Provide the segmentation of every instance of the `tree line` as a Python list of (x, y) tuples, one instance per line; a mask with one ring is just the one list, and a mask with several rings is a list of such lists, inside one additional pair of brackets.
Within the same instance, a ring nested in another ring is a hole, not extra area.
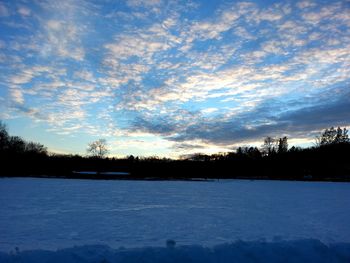
[(39, 143), (30, 141), (26, 141), (20, 137), (18, 136), (10, 136), (4, 123), (0, 121), (0, 152), (2, 155), (4, 154), (13, 156), (18, 155), (47, 155), (48, 153), (47, 147)]
[[(287, 136), (276, 138), (270, 136), (265, 138), (261, 147), (238, 147), (235, 151), (208, 155), (200, 153), (184, 156), (177, 160), (165, 158), (151, 157), (146, 158), (130, 156), (123, 158), (106, 157), (109, 151), (106, 140), (102, 139), (92, 142), (87, 146), (87, 156), (73, 155), (66, 155), (49, 153), (46, 147), (39, 143), (26, 141), (20, 137), (9, 135), (6, 125), (0, 121), (0, 157), (1, 163), (0, 176), (32, 176), (100, 179), (101, 175), (77, 175), (72, 171), (118, 171), (129, 172), (129, 176), (117, 177), (123, 179), (152, 179), (156, 180), (205, 178), (207, 179), (228, 178), (305, 180), (327, 180), (350, 181), (350, 142), (347, 128), (332, 127), (322, 132), (317, 138), (313, 147), (303, 148), (293, 146), (289, 148)], [(107, 179), (113, 177), (103, 177)]]

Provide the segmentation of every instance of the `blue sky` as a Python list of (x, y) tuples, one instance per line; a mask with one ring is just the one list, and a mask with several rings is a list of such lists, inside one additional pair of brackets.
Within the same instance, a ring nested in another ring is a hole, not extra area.
[(240, 145), (261, 145), (264, 136), (288, 136), (292, 145), (310, 145), (321, 130), (331, 126), (350, 126), (350, 1), (230, 1), (132, 0), (120, 1), (46, 0), (16, 1), (0, 1), (0, 118), (9, 125), (10, 133), (45, 144), (53, 152), (85, 154), (87, 143), (103, 137), (108, 141), (112, 155), (154, 155), (174, 157), (184, 154), (199, 152), (211, 153), (231, 150)]

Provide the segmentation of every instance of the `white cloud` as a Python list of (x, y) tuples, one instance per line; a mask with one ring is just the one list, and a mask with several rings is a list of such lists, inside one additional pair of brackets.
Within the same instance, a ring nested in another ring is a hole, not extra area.
[(142, 7), (140, 6), (149, 7), (157, 6), (161, 5), (162, 1), (160, 0), (127, 0), (127, 5), (131, 7)]
[(95, 78), (93, 73), (91, 71), (85, 70), (82, 70), (74, 72), (74, 77), (83, 80), (95, 83), (96, 82), (96, 78)]
[(241, 15), (234, 9), (229, 9), (221, 12), (216, 20), (212, 21), (208, 21), (194, 22), (190, 27), (188, 32), (183, 32), (187, 39), (187, 43), (192, 42), (197, 39), (203, 40), (212, 39), (219, 39), (222, 33), (227, 31), (233, 27), (235, 22)]
[(132, 56), (138, 57), (142, 59), (151, 59), (155, 53), (164, 51), (168, 49), (177, 44), (178, 39), (174, 36), (164, 27), (160, 24), (155, 24), (145, 30), (140, 30), (133, 34), (123, 34), (115, 37), (114, 43), (105, 44), (105, 48), (111, 53), (108, 53), (118, 61), (122, 59), (126, 59)]
[(23, 73), (15, 75), (16, 76), (11, 77), (10, 82), (14, 84), (24, 84), (30, 82), (34, 76), (32, 73), (28, 72), (23, 72)]
[(12, 99), (15, 103), (22, 104), (24, 103), (24, 98), (22, 90), (18, 87), (14, 86), (10, 89), (10, 95)]
[[(73, 0), (64, 0), (62, 1), (36, 1), (36, 4), (44, 11), (36, 13), (30, 19), (37, 19), (39, 25), (34, 32), (32, 28), (31, 31), (36, 33), (29, 39), (33, 47), (33, 51), (38, 52), (42, 57), (60, 61), (67, 59), (72, 59), (80, 62), (84, 60), (86, 52), (84, 47), (83, 38), (89, 30), (85, 17), (92, 17), (96, 15), (96, 5), (88, 2), (89, 1)], [(22, 10), (22, 14), (29, 13), (22, 8), (29, 8), (27, 7), (20, 7)], [(32, 9), (30, 12), (34, 12)]]
[(309, 0), (306, 0), (302, 1), (297, 2), (297, 4), (296, 4), (298, 8), (303, 9), (313, 7), (317, 5), (312, 1)]
[(23, 16), (30, 16), (31, 14), (31, 10), (28, 8), (24, 6), (22, 6), (18, 8), (18, 13)]
[(201, 110), (202, 113), (207, 114), (213, 113), (219, 110), (220, 109), (216, 108), (210, 107), (212, 108), (208, 108)]
[(319, 10), (311, 12), (306, 12), (302, 14), (302, 18), (308, 23), (313, 24), (315, 25), (325, 21), (332, 18), (336, 18), (339, 11), (341, 11), (340, 6), (339, 7), (338, 3), (332, 3), (334, 4), (324, 7), (323, 7)]
[(60, 31), (63, 27), (63, 21), (54, 20), (51, 20), (47, 21), (46, 25), (49, 30)]
[[(35, 119), (47, 121), (58, 133), (71, 134), (85, 130), (92, 135), (121, 136), (130, 137), (124, 147), (125, 152), (130, 147), (148, 150), (154, 138), (162, 136), (165, 142), (159, 142), (159, 149), (174, 147), (166, 136), (176, 136), (202, 121), (215, 122), (211, 117), (219, 115), (222, 120), (229, 121), (255, 109), (268, 101), (279, 101), (290, 96), (302, 97), (349, 78), (350, 39), (348, 35), (350, 20), (346, 9), (336, 3), (323, 4), (320, 10), (308, 0), (295, 4), (276, 3), (272, 8), (262, 8), (252, 2), (226, 3), (213, 12), (214, 16), (203, 18), (185, 17), (193, 12), (181, 14), (187, 7), (169, 8), (179, 4), (174, 1), (165, 7), (161, 1), (148, 1), (132, 0), (127, 2), (130, 8), (126, 8), (127, 12), (113, 11), (110, 15), (98, 14), (94, 17), (78, 16), (86, 13), (86, 2), (78, 0), (65, 1), (39, 1), (46, 15), (35, 14), (35, 8), (17, 7), (17, 13), (23, 16), (21, 21), (38, 21), (42, 27), (35, 28), (25, 27), (31, 34), (0, 42), (1, 53), (0, 62), (8, 65), (9, 70), (1, 78), (2, 82), (8, 84), (8, 102), (24, 107), (29, 103), (42, 107), (23, 111)], [(115, 115), (121, 116), (121, 123), (131, 125), (136, 116), (147, 120), (153, 130), (128, 131), (117, 126)], [(214, 152), (220, 150), (218, 145), (198, 141), (185, 141), (196, 149), (207, 148)], [(113, 35), (105, 36), (102, 31), (97, 33), (98, 25), (105, 23), (107, 30), (117, 29)], [(93, 41), (88, 34), (101, 35), (92, 49), (88, 49)], [(39, 64), (42, 59), (44, 67), (29, 66), (32, 61)], [(156, 122), (170, 124), (161, 131)], [(95, 12), (99, 11), (100, 3), (94, 3)], [(96, 120), (102, 125), (101, 129), (92, 124)], [(5, 4), (0, 3), (0, 16), (2, 6), (9, 13)], [(194, 112), (184, 111), (193, 105)], [(89, 40), (88, 45), (84, 46), (85, 35)], [(94, 20), (100, 21), (94, 29)], [(246, 127), (255, 127), (251, 123)]]
[(60, 110), (57, 112), (50, 112), (47, 114), (46, 121), (55, 127), (60, 127), (60, 128), (64, 126), (71, 121), (75, 121), (73, 122), (76, 123), (76, 121), (80, 121), (84, 120), (86, 116), (86, 112), (83, 110), (78, 108), (74, 108), (74, 110), (70, 109), (66, 109)]
[(105, 84), (111, 83), (109, 84), (112, 86), (118, 87), (120, 84), (124, 84), (131, 80), (138, 83), (142, 81), (141, 75), (148, 73), (150, 69), (156, 65), (163, 65), (161, 60), (165, 57), (159, 55), (178, 45), (180, 39), (174, 35), (170, 33), (169, 28), (173, 25), (173, 20), (166, 19), (161, 23), (156, 23), (144, 29), (140, 29), (131, 34), (123, 33), (116, 35), (114, 41), (104, 45), (107, 53), (103, 61), (104, 66), (106, 66), (105, 73), (106, 71), (108, 76), (104, 81), (102, 77), (100, 80)]
[(255, 18), (258, 22), (263, 21), (268, 21), (272, 22), (280, 20), (283, 16), (282, 13), (279, 12), (274, 10), (264, 10), (260, 12), (258, 16), (255, 17)]
[(85, 52), (83, 48), (80, 44), (80, 40), (81, 30), (71, 21), (54, 20), (50, 20), (45, 23), (46, 34), (44, 37), (46, 41), (45, 41), (41, 50), (41, 55), (48, 56), (54, 54), (59, 56), (57, 57), (67, 58), (71, 58), (79, 61), (83, 60), (85, 56)]
[(248, 40), (252, 40), (256, 39), (256, 36), (255, 36), (249, 32), (248, 31), (247, 29), (242, 26), (237, 26), (233, 28), (234, 32), (234, 34), (235, 34), (243, 39)]
[(10, 77), (9, 82), (13, 84), (25, 84), (31, 82), (31, 80), (35, 77), (39, 76), (43, 73), (51, 71), (50, 70), (50, 68), (46, 66), (35, 66), (31, 67), (28, 67), (23, 69), (18, 73), (17, 74)]
[[(209, 74), (207, 73), (199, 73), (189, 76), (183, 81), (176, 79), (172, 81), (168, 82), (169, 86), (153, 89), (145, 94), (141, 93), (130, 94), (130, 96), (123, 101), (121, 106), (126, 109), (133, 109), (138, 110), (142, 109), (157, 110), (167, 102), (182, 103), (189, 101), (193, 102), (207, 100), (205, 99), (212, 97), (218, 97), (241, 94), (242, 93), (250, 92), (260, 87), (260, 85), (244, 84), (247, 81), (251, 81), (264, 80), (270, 78), (277, 77), (281, 74), (262, 72), (255, 72), (251, 69), (247, 67), (234, 67), (229, 69)], [(226, 90), (224, 92), (212, 93), (224, 89)]]

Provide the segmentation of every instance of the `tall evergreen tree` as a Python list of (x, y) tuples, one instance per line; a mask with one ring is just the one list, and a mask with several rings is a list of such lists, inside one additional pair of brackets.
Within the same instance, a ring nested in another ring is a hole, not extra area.
[(285, 135), (284, 137), (279, 139), (278, 148), (278, 153), (284, 153), (288, 151), (288, 139)]
[(5, 150), (8, 146), (9, 140), (9, 136), (6, 125), (1, 121), (0, 122), (0, 152)]

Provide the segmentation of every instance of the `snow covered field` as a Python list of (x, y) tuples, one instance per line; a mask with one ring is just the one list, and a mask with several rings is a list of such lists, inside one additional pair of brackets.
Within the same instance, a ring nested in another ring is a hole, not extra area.
[[(343, 253), (340, 262), (350, 259), (350, 183), (264, 181), (234, 180), (213, 182), (159, 181), (103, 181), (21, 178), (0, 178), (0, 251), (13, 253), (18, 255), (0, 254), (0, 262), (31, 262), (27, 252), (16, 252), (15, 246), (20, 251), (34, 249), (52, 250), (70, 248), (59, 252), (47, 252), (33, 251), (31, 256), (36, 253), (42, 256), (54, 253), (72, 254), (69, 250), (85, 253), (112, 253), (115, 257), (128, 253), (136, 257), (146, 253), (150, 258), (157, 251), (165, 256), (169, 254), (182, 256), (191, 251), (190, 255), (197, 257), (198, 262), (209, 262), (216, 252), (220, 254), (251, 250), (251, 256), (260, 250), (269, 251), (277, 258), (276, 252), (285, 249), (301, 256), (310, 256), (302, 247), (308, 247), (316, 251), (313, 258), (321, 255)], [(176, 241), (175, 249), (165, 248), (165, 243), (168, 238)], [(106, 246), (114, 248), (124, 247), (124, 249), (112, 250)], [(237, 240), (250, 241), (228, 244)], [(154, 258), (147, 262), (162, 262)], [(142, 248), (148, 246), (158, 247), (158, 249)], [(19, 256), (26, 257), (24, 261), (18, 260)], [(213, 251), (206, 249), (218, 245)], [(194, 247), (181, 247), (187, 245), (197, 245)], [(349, 244), (332, 245), (340, 242)], [(84, 247), (72, 249), (76, 245)], [(136, 262), (131, 260), (122, 262)], [(217, 262), (230, 262), (222, 260)]]

